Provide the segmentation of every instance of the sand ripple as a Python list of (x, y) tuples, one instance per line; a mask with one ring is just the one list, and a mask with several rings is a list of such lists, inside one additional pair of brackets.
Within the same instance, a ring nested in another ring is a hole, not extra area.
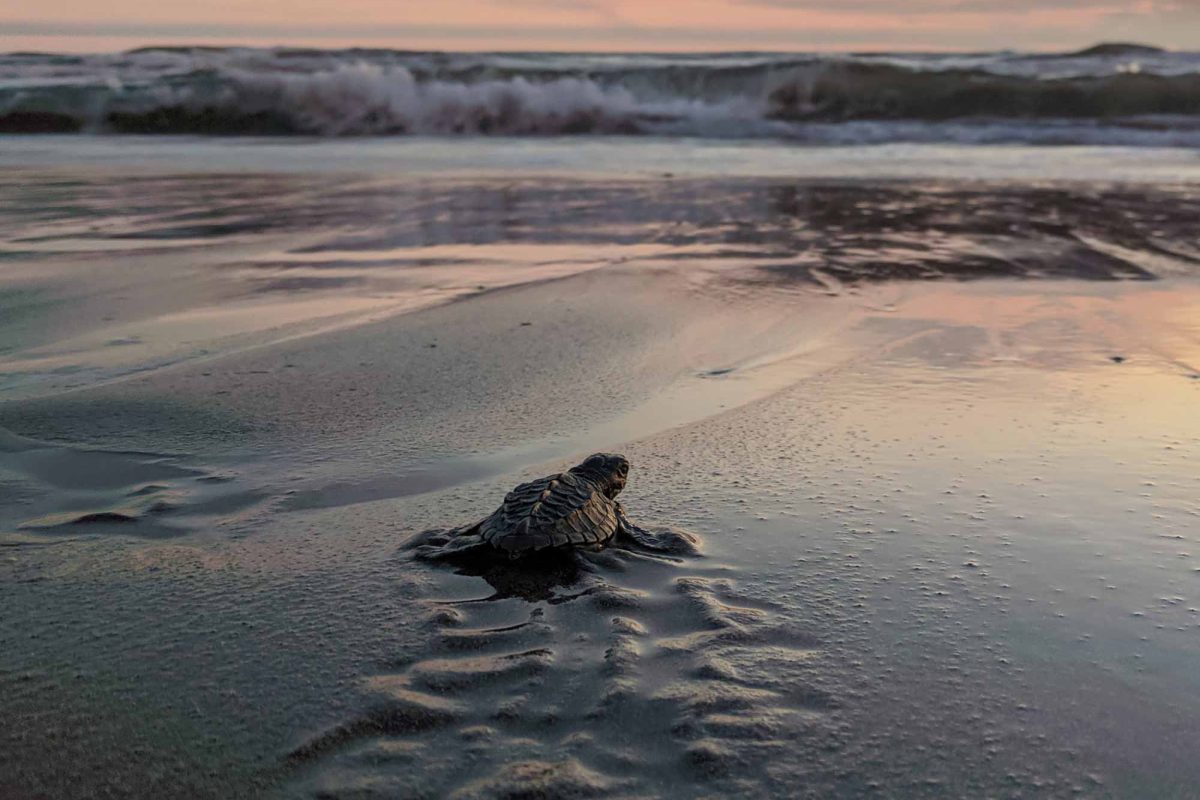
[(569, 553), (517, 567), (499, 560), (486, 567), (454, 559), (455, 541), (442, 530), (418, 535), (403, 555), (406, 570), (448, 554), (458, 573), (483, 577), (493, 594), (466, 600), (426, 599), (428, 642), (416, 660), (401, 659), (388, 671), (363, 679), (363, 702), (344, 722), (302, 743), (286, 759), (294, 771), (290, 794), (329, 797), (560, 797), (692, 795), (722, 787), (731, 792), (750, 777), (764, 787), (761, 772), (772, 757), (799, 746), (799, 740), (829, 736), (837, 703), (802, 675), (821, 650), (813, 637), (787, 623), (774, 607), (741, 596), (727, 569), (700, 557), (697, 540), (686, 532), (661, 529), (655, 535), (677, 555), (664, 557), (614, 548), (595, 554)]

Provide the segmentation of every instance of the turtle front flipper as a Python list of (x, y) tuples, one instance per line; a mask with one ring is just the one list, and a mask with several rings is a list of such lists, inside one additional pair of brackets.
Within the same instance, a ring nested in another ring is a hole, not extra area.
[(656, 553), (668, 552), (669, 548), (663, 546), (653, 534), (631, 522), (626, 515), (621, 503), (615, 503), (618, 526), (617, 535), (639, 548)]
[(618, 522), (618, 527), (615, 537), (629, 552), (654, 560), (678, 563), (687, 558), (701, 556), (700, 541), (696, 536), (684, 530), (673, 527), (658, 528), (655, 532), (648, 531), (631, 522), (625, 514), (621, 505), (617, 502), (615, 512)]

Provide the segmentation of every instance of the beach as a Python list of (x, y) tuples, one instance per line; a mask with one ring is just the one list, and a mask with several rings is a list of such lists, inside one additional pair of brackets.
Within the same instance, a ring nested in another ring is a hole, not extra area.
[[(1200, 477), (1194, 472), (1200, 391), (1200, 163), (1187, 148), (889, 143), (816, 148), (687, 139), (226, 139), (11, 136), (0, 149), (0, 689), (0, 795), (18, 797), (1194, 797), (1200, 778), (1193, 743), (1200, 730)], [(477, 523), (519, 482), (566, 469), (594, 451), (623, 452), (633, 467), (621, 500), (632, 519), (678, 546), (661, 559), (619, 550), (573, 555), (531, 575), (506, 563), (471, 571), (420, 558), (412, 547), (431, 531)]]

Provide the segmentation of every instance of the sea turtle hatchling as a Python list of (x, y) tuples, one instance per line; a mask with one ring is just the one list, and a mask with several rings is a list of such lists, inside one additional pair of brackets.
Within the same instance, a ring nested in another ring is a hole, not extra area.
[(483, 542), (515, 559), (525, 555), (554, 548), (600, 549), (618, 536), (627, 536), (635, 542), (657, 550), (653, 536), (627, 521), (621, 504), (614, 499), (625, 486), (629, 470), (629, 461), (623, 455), (596, 453), (566, 472), (548, 476), (517, 486), (506, 495), (501, 505), (487, 518), (460, 531), (463, 536), (478, 535)]

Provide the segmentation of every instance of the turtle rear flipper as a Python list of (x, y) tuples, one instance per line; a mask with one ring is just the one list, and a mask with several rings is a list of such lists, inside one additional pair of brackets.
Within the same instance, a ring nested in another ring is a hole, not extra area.
[(417, 534), (404, 545), (403, 549), (413, 551), (417, 559), (429, 561), (441, 561), (465, 558), (486, 553), (490, 548), (479, 534), (479, 522), (474, 525), (456, 529), (433, 529)]
[(481, 527), (486, 520), (486, 518), (471, 525), (465, 526), (451, 531), (451, 535), (456, 537), (473, 536), (478, 536), (481, 532)]

